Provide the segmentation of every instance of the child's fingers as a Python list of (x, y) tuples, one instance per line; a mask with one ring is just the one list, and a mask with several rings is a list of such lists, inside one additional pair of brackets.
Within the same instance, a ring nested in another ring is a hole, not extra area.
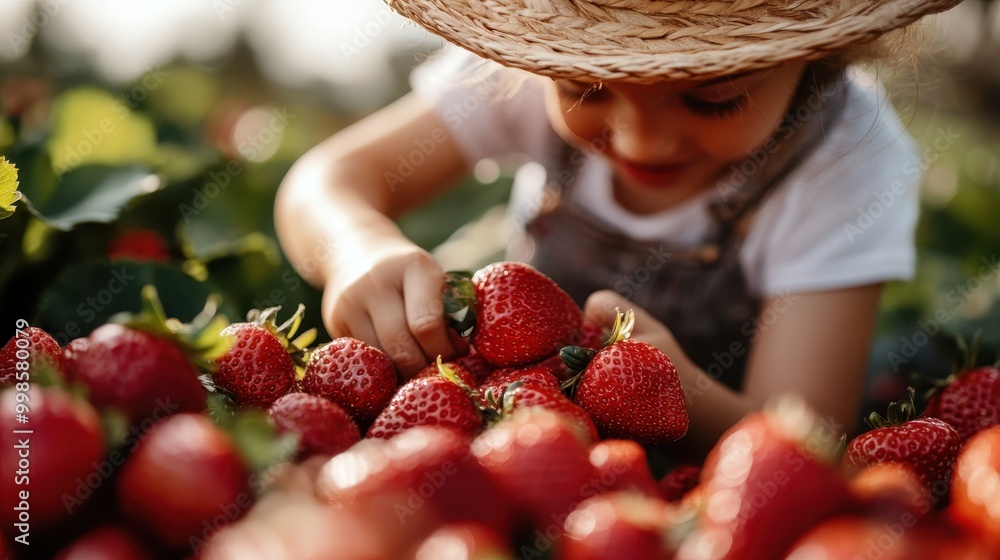
[(615, 318), (616, 308), (623, 313), (631, 308), (635, 315), (635, 327), (632, 333), (640, 333), (645, 331), (665, 328), (660, 322), (643, 309), (614, 291), (608, 290), (601, 290), (590, 295), (585, 303), (584, 310), (584, 324), (589, 326), (606, 327), (613, 325)]
[(588, 326), (605, 327), (610, 326), (614, 321), (616, 308), (620, 308), (623, 312), (634, 305), (632, 303), (615, 292), (610, 290), (601, 290), (591, 294), (585, 303), (583, 310), (583, 323)]
[(397, 370), (404, 379), (410, 379), (430, 361), (409, 331), (404, 304), (398, 293), (384, 293), (378, 294), (373, 299), (374, 304), (370, 309), (374, 329), (379, 341), (378, 346), (389, 356)]
[(374, 328), (371, 317), (365, 312), (353, 312), (343, 317), (330, 335), (335, 338), (344, 337), (351, 337), (373, 346), (379, 347), (379, 340)]
[(449, 338), (442, 298), (442, 292), (444, 285), (442, 273), (439, 268), (413, 266), (406, 270), (403, 281), (403, 299), (405, 307), (406, 321), (410, 333), (415, 339), (428, 359), (432, 361), (440, 354), (445, 360), (453, 357), (457, 351)]

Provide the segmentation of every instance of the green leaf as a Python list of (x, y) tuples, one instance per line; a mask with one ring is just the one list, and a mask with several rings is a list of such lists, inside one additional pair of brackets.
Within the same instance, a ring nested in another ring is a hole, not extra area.
[(117, 219), (123, 207), (133, 199), (160, 189), (162, 184), (158, 176), (139, 166), (119, 167), (96, 165), (76, 168), (64, 174), (54, 187), (37, 188), (32, 184), (23, 185), (23, 193), (30, 211), (52, 227), (61, 230), (69, 230), (78, 224), (88, 222), (109, 223)]
[(237, 412), (234, 417), (234, 422), (228, 429), (234, 443), (252, 472), (259, 472), (279, 464), (291, 462), (294, 458), (297, 450), (298, 437), (292, 434), (278, 435), (275, 426), (267, 419), (267, 413), (262, 410), (256, 410), (249, 409)]
[[(201, 312), (207, 299), (214, 293), (224, 293), (216, 284), (196, 280), (176, 268), (152, 263), (136, 263), (131, 261), (86, 263), (68, 267), (61, 272), (42, 295), (34, 323), (54, 334), (59, 334), (66, 338), (85, 336), (119, 312), (139, 313), (142, 305), (141, 292), (144, 285), (151, 284), (157, 288), (166, 316), (189, 322)], [(230, 317), (238, 316), (237, 311), (223, 302), (218, 314)]]
[(151, 163), (155, 157), (157, 143), (155, 126), (147, 116), (132, 110), (112, 93), (95, 87), (87, 86), (65, 91), (55, 99), (51, 116), (52, 128), (48, 141), (48, 150), (55, 170), (59, 176), (73, 169), (95, 164), (113, 165), (144, 164)]
[(21, 197), (21, 193), (17, 191), (18, 183), (17, 169), (13, 163), (7, 161), (5, 157), (0, 157), (0, 219), (6, 218), (13, 214), (15, 209), (14, 205)]

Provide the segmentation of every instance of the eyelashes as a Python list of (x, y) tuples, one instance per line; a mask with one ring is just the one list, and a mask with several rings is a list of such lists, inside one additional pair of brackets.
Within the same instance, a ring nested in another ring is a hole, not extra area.
[(683, 97), (683, 102), (687, 109), (695, 115), (707, 118), (726, 118), (741, 110), (749, 100), (748, 95), (744, 94), (719, 102), (711, 102), (695, 98), (687, 97)]
[[(704, 118), (714, 118), (718, 119), (730, 117), (745, 107), (749, 100), (749, 96), (745, 93), (723, 101), (708, 101), (694, 97), (682, 96), (682, 103), (688, 111), (697, 116)], [(573, 103), (573, 107), (584, 104), (599, 102), (607, 98), (608, 92), (602, 88), (600, 82), (587, 86), (565, 85), (561, 83), (556, 85), (556, 90), (560, 98)]]
[(556, 89), (557, 93), (562, 99), (573, 102), (573, 108), (581, 104), (594, 102), (602, 100), (607, 97), (607, 92), (603, 89), (603, 85), (600, 81), (587, 85), (565, 85), (562, 83), (557, 84)]

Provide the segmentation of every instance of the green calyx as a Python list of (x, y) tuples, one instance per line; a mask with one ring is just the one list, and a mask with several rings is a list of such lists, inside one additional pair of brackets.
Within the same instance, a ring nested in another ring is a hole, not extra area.
[[(560, 351), (560, 357), (569, 371), (570, 377), (561, 384), (560, 388), (572, 398), (574, 392), (582, 373), (593, 358), (600, 351), (591, 348), (576, 346), (565, 346)], [(621, 341), (628, 339), (631, 335), (635, 322), (635, 316), (633, 310), (629, 309), (623, 314), (617, 307), (615, 320), (609, 339), (602, 344), (601, 349)]]
[(560, 357), (573, 376), (583, 371), (597, 352), (597, 350), (590, 348), (578, 346), (567, 346), (560, 349)]
[(952, 376), (956, 377), (962, 373), (969, 371), (975, 368), (978, 356), (981, 349), (983, 332), (980, 328), (974, 334), (971, 342), (967, 343), (962, 335), (956, 335), (955, 340), (959, 353), (960, 362), (957, 362), (953, 369)]
[(513, 412), (515, 401), (515, 394), (518, 388), (519, 388), (525, 383), (522, 381), (516, 381), (507, 385), (503, 393), (502, 399), (502, 405), (501, 412), (504, 417), (508, 416)]
[(443, 292), (443, 299), (446, 317), (450, 326), (463, 338), (471, 336), (475, 326), (476, 291), (472, 279), (472, 273), (468, 271), (450, 271), (445, 273), (445, 286)]
[(300, 380), (304, 377), (305, 369), (309, 356), (308, 347), (317, 339), (317, 330), (312, 328), (296, 336), (299, 327), (304, 316), (305, 308), (303, 304), (299, 304), (296, 311), (290, 318), (280, 325), (277, 324), (277, 314), (281, 309), (280, 305), (262, 310), (253, 309), (247, 313), (247, 322), (267, 330), (276, 336), (291, 358), (296, 368), (296, 379)]
[(230, 323), (225, 316), (216, 314), (222, 297), (215, 293), (207, 299), (205, 307), (188, 323), (183, 323), (179, 319), (167, 317), (155, 286), (146, 284), (141, 291), (141, 311), (137, 314), (124, 312), (115, 315), (108, 320), (147, 332), (172, 341), (178, 345), (193, 365), (203, 374), (210, 374), (215, 368), (214, 361), (228, 350), (231, 340), (227, 337), (220, 336), (221, 331)]
[(917, 417), (917, 409), (914, 402), (915, 390), (913, 387), (907, 387), (907, 398), (902, 400), (890, 403), (887, 409), (886, 417), (883, 418), (878, 412), (873, 412), (865, 419), (865, 423), (873, 429), (888, 427), (901, 426), (905, 423)]

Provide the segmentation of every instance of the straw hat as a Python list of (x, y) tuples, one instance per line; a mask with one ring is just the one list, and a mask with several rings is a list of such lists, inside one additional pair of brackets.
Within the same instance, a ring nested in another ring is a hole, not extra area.
[(869, 41), (886, 32), (910, 24), (926, 14), (943, 11), (957, 4), (958, 0), (492, 0), (385, 0), (392, 9), (445, 39), (479, 55), (505, 65), (558, 78), (618, 80), (646, 83), (669, 78), (706, 78), (764, 68), (793, 59), (817, 59), (845, 47)]

